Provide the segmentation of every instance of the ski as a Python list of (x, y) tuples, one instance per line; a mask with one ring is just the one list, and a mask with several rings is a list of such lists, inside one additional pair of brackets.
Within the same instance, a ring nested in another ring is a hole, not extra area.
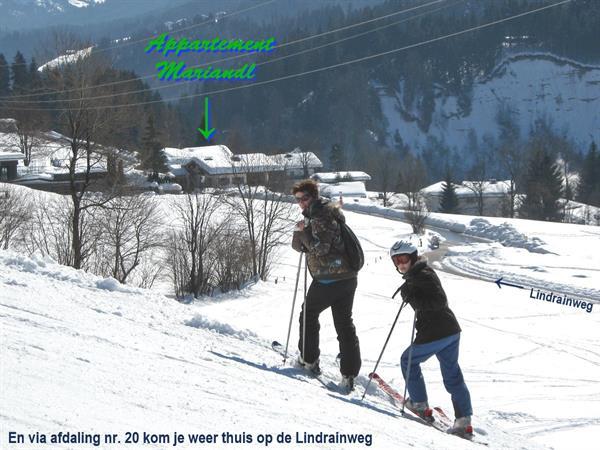
[[(437, 429), (444, 432), (453, 425), (452, 423), (445, 413), (438, 407), (429, 409), (425, 417), (420, 416), (419, 414), (411, 410), (405, 406), (405, 410), (409, 411), (425, 423), (432, 426)], [(377, 373), (371, 373), (369, 377), (374, 380), (377, 384), (394, 402), (401, 409), (405, 402), (404, 397), (383, 380)]]
[[(435, 407), (430, 409), (430, 414), (424, 418), (415, 412), (409, 409), (405, 405), (405, 410), (409, 411), (422, 423), (430, 426), (444, 433), (453, 425), (453, 422), (440, 407)], [(392, 400), (397, 407), (401, 408), (405, 401), (404, 397), (387, 383), (376, 373), (369, 374), (369, 378), (373, 379), (377, 384)], [(455, 435), (455, 436), (480, 444), (488, 446), (488, 444), (482, 441), (475, 436), (465, 436)]]
[[(329, 390), (338, 394), (344, 395), (348, 395), (350, 393), (340, 387), (338, 384), (324, 376), (322, 372), (316, 373), (307, 369), (303, 367), (302, 368), (308, 378), (317, 380), (323, 387)], [(285, 350), (282, 344), (277, 341), (272, 341), (271, 348), (280, 355), (285, 358), (287, 357), (290, 358), (290, 355), (285, 355)]]

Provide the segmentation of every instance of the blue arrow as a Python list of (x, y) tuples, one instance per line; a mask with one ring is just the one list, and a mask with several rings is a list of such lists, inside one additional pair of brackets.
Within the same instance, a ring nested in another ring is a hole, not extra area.
[(522, 286), (517, 285), (505, 282), (502, 282), (503, 278), (504, 277), (500, 277), (499, 279), (494, 282), (499, 286), (500, 289), (502, 284), (503, 284), (507, 286), (515, 287), (520, 289), (524, 289), (524, 287)]

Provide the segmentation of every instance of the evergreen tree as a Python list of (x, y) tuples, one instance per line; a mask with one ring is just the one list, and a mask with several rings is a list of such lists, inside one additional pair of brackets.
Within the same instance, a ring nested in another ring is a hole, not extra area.
[(525, 178), (525, 195), (520, 209), (521, 217), (536, 220), (557, 221), (561, 219), (561, 209), (558, 202), (563, 190), (562, 185), (562, 176), (559, 167), (553, 160), (546, 148), (538, 143), (534, 147)]
[(26, 61), (22, 54), (18, 51), (15, 56), (14, 60), (11, 66), (12, 78), (12, 89), (14, 93), (19, 93), (23, 92), (27, 89), (29, 82), (29, 74)]
[(145, 129), (141, 139), (141, 166), (143, 169), (152, 171), (152, 178), (157, 179), (159, 173), (163, 173), (167, 171), (166, 162), (167, 162), (166, 157), (163, 151), (163, 147), (155, 127), (153, 115), (151, 113), (148, 117)]
[(332, 145), (330, 155), (330, 162), (331, 170), (335, 171), (339, 171), (343, 170), (344, 166), (344, 154), (343, 149), (341, 145), (336, 143)]
[(598, 154), (596, 142), (592, 141), (590, 148), (584, 160), (581, 172), (578, 190), (578, 201), (595, 206), (600, 206), (600, 154)]
[(0, 96), (6, 96), (10, 94), (10, 73), (9, 66), (3, 54), (0, 52)]
[(31, 91), (35, 91), (40, 89), (42, 83), (40, 74), (38, 71), (38, 66), (35, 58), (32, 58), (31, 62), (29, 66), (28, 75), (28, 82), (29, 86), (28, 86)]
[(440, 204), (440, 211), (444, 213), (455, 213), (457, 209), (458, 205), (458, 199), (450, 171), (448, 169), (442, 188), (442, 198)]

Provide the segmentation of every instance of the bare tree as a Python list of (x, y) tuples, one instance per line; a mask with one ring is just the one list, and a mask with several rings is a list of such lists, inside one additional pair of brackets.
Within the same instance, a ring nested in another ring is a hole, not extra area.
[(135, 281), (135, 285), (139, 287), (147, 289), (151, 289), (157, 280), (161, 279), (163, 272), (163, 268), (161, 264), (158, 264), (153, 261), (148, 259), (142, 261), (136, 272)]
[(265, 177), (263, 186), (249, 184), (250, 175), (259, 171), (269, 165), (274, 164), (272, 159), (265, 159), (264, 155), (256, 154), (254, 155), (241, 155), (240, 163), (232, 166), (236, 174), (238, 198), (230, 198), (229, 202), (234, 212), (245, 224), (250, 245), (252, 265), (252, 275), (263, 280), (267, 279), (271, 267), (274, 249), (283, 242), (291, 221), (292, 208), (290, 204), (285, 201), (282, 194), (269, 190), (270, 184), (268, 177)]
[(421, 191), (426, 179), (425, 169), (421, 160), (409, 153), (403, 161), (400, 170), (397, 190), (405, 194), (408, 199), (408, 204), (406, 210), (406, 217), (415, 234), (422, 234), (424, 230), (424, 224), (429, 213), (427, 209), (425, 199)]
[(245, 235), (245, 230), (243, 225), (239, 225), (232, 221), (224, 227), (214, 241), (214, 245), (211, 253), (214, 264), (214, 285), (224, 292), (234, 289), (241, 289), (246, 282), (252, 277), (252, 265), (250, 245), (248, 240), (240, 237)]
[(389, 149), (385, 149), (374, 158), (370, 159), (373, 163), (373, 167), (369, 170), (372, 170), (375, 177), (374, 183), (377, 189), (381, 191), (383, 195), (383, 206), (387, 208), (389, 200), (389, 194), (392, 193), (395, 187), (396, 179), (400, 166), (398, 159), (397, 154)]
[(137, 269), (150, 252), (160, 247), (162, 240), (159, 230), (159, 222), (154, 199), (142, 196), (130, 196), (126, 197), (116, 197), (106, 204), (102, 214), (100, 223), (103, 231), (101, 240), (104, 245), (103, 259), (108, 263), (108, 274), (122, 283), (126, 283), (132, 272)]
[(32, 208), (32, 219), (27, 228), (27, 239), (24, 240), (25, 247), (28, 253), (32, 254), (36, 252), (49, 256), (61, 265), (72, 265), (73, 261), (71, 228), (70, 224), (72, 219), (72, 204), (67, 197), (46, 198), (41, 201), (36, 202), (34, 208)]
[(48, 116), (42, 111), (35, 110), (35, 106), (30, 103), (14, 101), (9, 111), (10, 116), (16, 120), (15, 125), (19, 148), (24, 156), (24, 165), (29, 167), (32, 157), (32, 150), (41, 145), (44, 141), (41, 135), (43, 130), (47, 126), (48, 120)]
[(425, 185), (426, 179), (426, 173), (422, 161), (411, 154), (408, 154), (402, 162), (399, 175), (397, 191), (406, 194), (408, 198), (408, 209), (411, 210), (418, 207), (421, 200), (420, 189)]
[(477, 204), (477, 214), (481, 217), (484, 213), (484, 194), (490, 182), (487, 178), (487, 162), (485, 156), (479, 152), (476, 155), (476, 161), (469, 173), (472, 180), (463, 182), (463, 186), (473, 192), (475, 196)]
[(517, 207), (516, 203), (517, 195), (517, 182), (522, 176), (524, 166), (523, 161), (522, 150), (520, 147), (509, 145), (504, 145), (500, 147), (499, 152), (501, 163), (507, 172), (509, 176), (508, 209), (509, 217), (514, 218)]
[(409, 204), (405, 214), (408, 222), (411, 226), (414, 234), (423, 234), (425, 227), (425, 222), (429, 214), (426, 204), (425, 200), (421, 194), (413, 195), (413, 200)]
[(509, 179), (508, 213), (510, 218), (514, 218), (517, 207), (516, 203), (517, 193), (517, 184), (521, 177), (524, 169), (523, 158), (524, 149), (520, 137), (520, 129), (518, 124), (515, 119), (515, 114), (513, 109), (507, 104), (501, 104), (495, 116), (500, 130), (498, 153), (500, 157), (500, 163), (508, 175)]
[(566, 222), (573, 222), (573, 211), (576, 207), (571, 204), (574, 198), (575, 187), (574, 187), (571, 179), (572, 175), (570, 172), (570, 154), (560, 154), (557, 163), (561, 171), (564, 184), (563, 194), (564, 196), (564, 201), (562, 202), (563, 210), (563, 220)]
[(217, 220), (217, 214), (222, 205), (219, 195), (210, 192), (186, 194), (181, 202), (181, 196), (172, 205), (177, 217), (181, 225), (172, 231), (169, 240), (168, 253), (168, 260), (171, 270), (171, 275), (177, 296), (191, 294), (195, 297), (210, 293), (211, 289), (210, 282), (213, 262), (209, 256), (209, 251), (213, 242), (219, 235), (228, 222), (227, 216)]
[(307, 179), (310, 175), (310, 169), (311, 165), (315, 163), (314, 153), (309, 151), (303, 151), (299, 148), (297, 148), (297, 157), (303, 172), (303, 178)]
[[(52, 88), (61, 93), (60, 97), (62, 110), (57, 119), (59, 128), (65, 136), (62, 143), (71, 150), (67, 165), (69, 177), (69, 192), (72, 203), (71, 231), (72, 243), (72, 265), (76, 268), (82, 268), (92, 251), (89, 237), (85, 235), (86, 228), (84, 221), (94, 215), (93, 209), (106, 203), (110, 198), (88, 195), (93, 188), (94, 171), (106, 163), (105, 147), (101, 143), (111, 141), (115, 133), (123, 128), (118, 124), (127, 121), (126, 113), (132, 114), (124, 108), (114, 108), (114, 99), (104, 95), (115, 94), (118, 89), (114, 84), (92, 90), (89, 88), (101, 84), (103, 76), (112, 70), (108, 62), (92, 52), (85, 57), (81, 57), (67, 64), (46, 70), (45, 74)], [(73, 42), (67, 48), (81, 48), (84, 47)], [(121, 96), (118, 101), (124, 102), (125, 98)]]
[(28, 224), (31, 219), (31, 212), (32, 204), (29, 199), (25, 190), (17, 188), (4, 184), (0, 184), (0, 248), (8, 249), (13, 240)]

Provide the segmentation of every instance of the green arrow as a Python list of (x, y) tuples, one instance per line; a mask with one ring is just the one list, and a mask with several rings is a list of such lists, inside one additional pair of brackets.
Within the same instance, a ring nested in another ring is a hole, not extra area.
[(212, 136), (216, 130), (215, 128), (209, 128), (209, 101), (208, 97), (205, 97), (204, 112), (204, 128), (199, 128), (197, 129), (203, 136), (207, 142)]

